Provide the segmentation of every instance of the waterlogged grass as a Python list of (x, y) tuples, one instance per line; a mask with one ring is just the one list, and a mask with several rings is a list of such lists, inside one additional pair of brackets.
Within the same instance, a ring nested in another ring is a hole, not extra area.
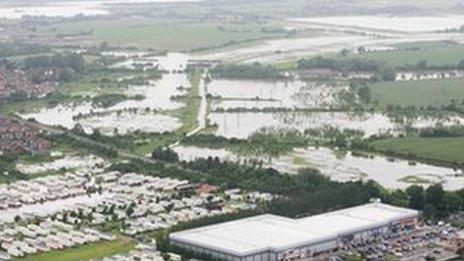
[(201, 99), (198, 95), (199, 91), (200, 80), (203, 72), (198, 70), (198, 71), (189, 72), (188, 77), (191, 87), (188, 92), (182, 100), (186, 105), (174, 111), (169, 113), (172, 116), (181, 118), (182, 123), (182, 127), (176, 131), (183, 133), (187, 133), (197, 128), (198, 124), (197, 116), (201, 101)]
[(53, 251), (37, 255), (28, 256), (24, 258), (18, 258), (12, 260), (31, 261), (81, 261), (100, 258), (114, 254), (127, 252), (133, 249), (135, 245), (135, 243), (126, 239), (120, 239), (113, 241), (101, 241), (96, 243), (92, 243), (81, 246), (58, 251)]
[(389, 105), (412, 106), (426, 106), (430, 105), (434, 106), (449, 105), (453, 99), (460, 103), (464, 97), (464, 78), (457, 78), (453, 79), (425, 80), (418, 81), (396, 82), (381, 82), (369, 85), (371, 86), (372, 101), (377, 102), (382, 107)]
[(426, 138), (413, 137), (409, 138), (395, 138), (376, 141), (371, 144), (376, 151), (411, 158), (418, 158), (426, 161), (439, 162), (457, 165), (464, 165), (464, 138), (456, 137), (458, 138)]

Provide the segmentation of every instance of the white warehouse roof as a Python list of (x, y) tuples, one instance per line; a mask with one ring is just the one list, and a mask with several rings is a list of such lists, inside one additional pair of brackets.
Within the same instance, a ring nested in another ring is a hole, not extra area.
[(294, 247), (335, 240), (340, 236), (387, 225), (393, 222), (417, 216), (418, 211), (396, 207), (380, 203), (370, 203), (365, 205), (300, 219), (294, 219), (270, 215), (263, 215), (179, 232), (170, 234), (170, 239), (176, 242), (205, 248), (238, 256), (244, 256), (269, 250), (276, 252), (290, 249)]

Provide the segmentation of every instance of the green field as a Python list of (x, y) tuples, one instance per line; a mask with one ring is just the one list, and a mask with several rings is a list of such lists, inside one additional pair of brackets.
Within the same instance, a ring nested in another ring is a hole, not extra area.
[(134, 247), (135, 243), (134, 242), (121, 239), (122, 240), (108, 241), (102, 241), (95, 243), (87, 244), (79, 247), (71, 248), (59, 251), (53, 251), (37, 255), (28, 256), (24, 258), (13, 259), (15, 260), (28, 261), (82, 261), (86, 260), (102, 258), (102, 257), (130, 251)]
[(270, 25), (249, 24), (191, 23), (180, 23), (166, 22), (149, 19), (134, 19), (130, 20), (93, 20), (56, 24), (39, 28), (36, 33), (43, 36), (71, 35), (76, 42), (88, 42), (96, 44), (103, 41), (108, 41), (112, 46), (117, 45), (166, 50), (184, 51), (201, 50), (206, 48), (223, 47), (244, 42), (271, 37), (282, 37), (284, 32), (280, 31), (262, 30), (263, 29), (278, 29)]
[(425, 138), (414, 137), (410, 138), (395, 138), (376, 141), (371, 144), (376, 151), (382, 152), (393, 155), (428, 160), (435, 162), (440, 162), (458, 165), (464, 165), (464, 138)]
[(434, 106), (449, 105), (453, 99), (460, 103), (464, 98), (464, 78), (457, 78), (453, 79), (427, 80), (419, 81), (397, 82), (381, 82), (370, 85), (371, 89), (372, 101), (377, 102), (382, 108), (388, 105), (415, 106), (426, 106), (430, 105)]
[[(383, 61), (393, 66), (402, 67), (406, 65), (414, 65), (423, 60), (425, 60), (429, 66), (447, 66), (445, 65), (455, 66), (462, 60), (464, 59), (464, 44), (456, 44), (441, 42), (422, 42), (420, 43), (416, 43), (400, 44), (396, 46), (397, 49), (390, 51), (375, 51), (367, 52), (363, 54), (349, 55), (349, 57), (365, 58), (366, 59)], [(337, 56), (341, 58), (341, 54)]]

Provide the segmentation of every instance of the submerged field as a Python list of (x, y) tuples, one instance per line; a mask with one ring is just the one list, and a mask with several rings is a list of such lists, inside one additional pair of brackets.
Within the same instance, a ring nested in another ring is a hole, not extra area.
[(312, 146), (294, 149), (287, 154), (273, 157), (262, 155), (243, 155), (224, 148), (218, 148), (214, 149), (189, 146), (178, 146), (173, 149), (179, 154), (180, 159), (190, 161), (199, 158), (206, 158), (210, 156), (218, 157), (222, 160), (237, 162), (262, 162), (263, 166), (273, 168), (283, 172), (294, 174), (298, 173), (299, 169), (306, 168), (317, 168), (320, 172), (334, 180), (341, 182), (363, 180), (374, 180), (386, 188), (391, 189), (405, 188), (413, 184), (417, 184), (425, 186), (436, 183), (442, 183), (445, 189), (450, 191), (459, 189), (464, 186), (464, 178), (461, 171), (445, 167), (441, 167), (420, 163), (412, 163), (405, 160), (388, 158), (383, 156), (365, 154), (361, 155), (347, 151), (341, 151), (323, 147), (314, 147)]
[(434, 106), (449, 105), (453, 99), (460, 104), (464, 95), (464, 78), (457, 78), (455, 79), (429, 80), (397, 82), (380, 82), (371, 85), (372, 100), (379, 103), (380, 106), (384, 107), (389, 105), (412, 106)]

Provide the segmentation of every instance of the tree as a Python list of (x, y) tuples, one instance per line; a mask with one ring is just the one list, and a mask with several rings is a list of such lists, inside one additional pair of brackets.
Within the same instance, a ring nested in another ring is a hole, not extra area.
[(461, 70), (464, 70), (464, 60), (461, 60), (458, 64), (457, 68)]
[(430, 204), (426, 204), (422, 213), (423, 217), (427, 220), (434, 220), (437, 214), (437, 209), (434, 205)]
[(462, 189), (456, 192), (456, 193), (461, 199), (462, 203), (461, 207), (464, 208), (464, 189)]
[(409, 199), (409, 207), (414, 209), (421, 210), (423, 209), (426, 203), (425, 192), (423, 187), (418, 185), (414, 185), (409, 187), (406, 189), (406, 194), (408, 195)]
[(357, 89), (357, 94), (361, 101), (367, 103), (369, 103), (371, 99), (371, 96), (370, 89), (367, 85), (363, 85)]
[(444, 204), (443, 206), (444, 200), (444, 193), (445, 195), (443, 188), (441, 184), (437, 184), (430, 186), (426, 191), (426, 200), (428, 204), (432, 204), (437, 210), (443, 210), (444, 208)]
[(157, 147), (152, 153), (151, 157), (154, 159), (160, 160), (173, 163), (179, 161), (179, 157), (177, 153), (175, 151), (168, 147), (164, 148), (160, 147)]
[(385, 67), (381, 69), (380, 68), (379, 75), (381, 80), (386, 81), (394, 81), (396, 78), (397, 73), (395, 68), (391, 67)]
[(416, 68), (419, 70), (426, 70), (428, 67), (427, 62), (426, 60), (422, 60), (420, 61), (416, 64)]
[(408, 204), (408, 197), (404, 191), (399, 189), (398, 189), (391, 193), (391, 204), (398, 206), (406, 207)]
[(446, 192), (443, 199), (445, 207), (447, 212), (452, 213), (456, 212), (460, 210), (462, 204), (462, 200), (456, 193), (450, 192)]
[(163, 253), (162, 256), (163, 260), (167, 261), (170, 260), (170, 255), (167, 253)]

